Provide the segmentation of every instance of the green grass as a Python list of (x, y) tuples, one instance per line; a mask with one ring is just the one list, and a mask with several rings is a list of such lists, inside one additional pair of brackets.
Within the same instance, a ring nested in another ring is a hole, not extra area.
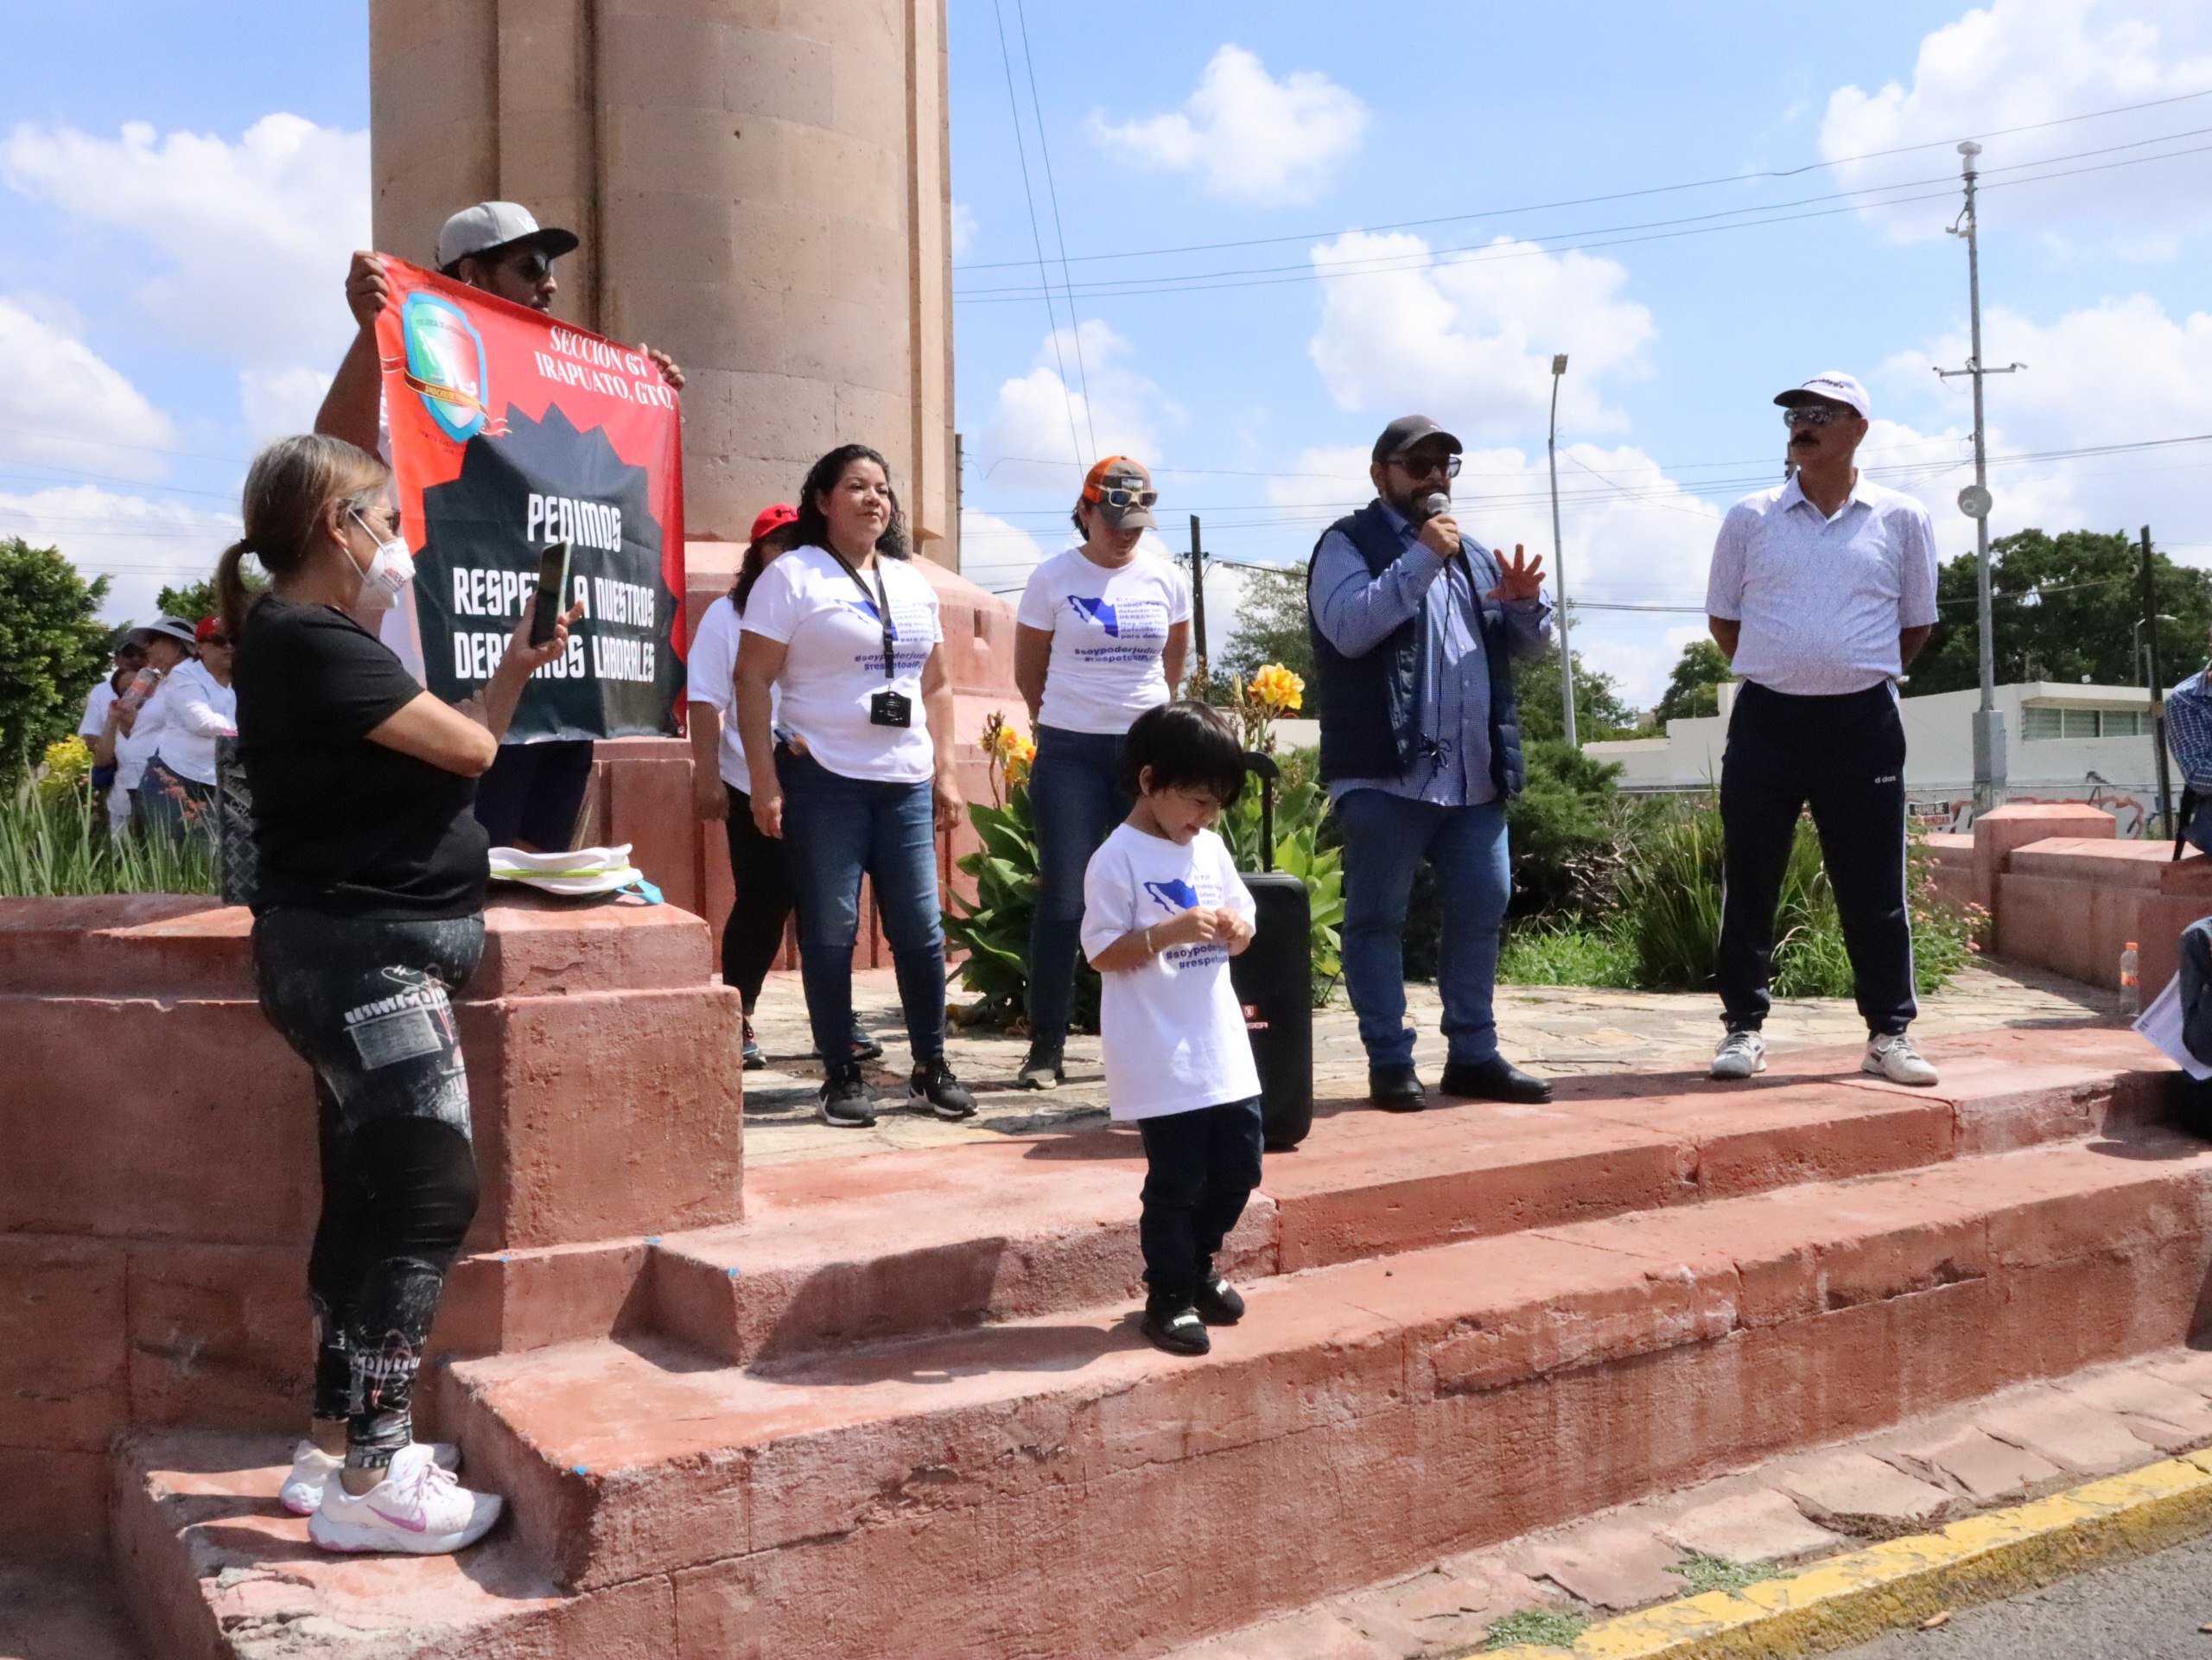
[(1484, 1647), (1497, 1650), (1524, 1644), (1566, 1649), (1574, 1643), (1588, 1623), (1586, 1616), (1579, 1612), (1531, 1609), (1517, 1611), (1490, 1626)]
[(1691, 1593), (1699, 1594), (1714, 1591), (1737, 1592), (1748, 1586), (1778, 1577), (1777, 1570), (1769, 1562), (1743, 1564), (1719, 1555), (1701, 1553), (1691, 1555), (1675, 1565), (1675, 1571), (1688, 1581)]
[(1503, 942), (1497, 977), (1501, 983), (1634, 989), (1638, 983), (1639, 962), (1633, 937), (1624, 925), (1598, 926), (1535, 923), (1510, 927)]
[(108, 836), (104, 806), (84, 785), (43, 794), (35, 785), (27, 785), (0, 802), (0, 897), (28, 897), (143, 893), (213, 894), (219, 890), (213, 848), (206, 837), (193, 836), (181, 842), (129, 834), (117, 841)]

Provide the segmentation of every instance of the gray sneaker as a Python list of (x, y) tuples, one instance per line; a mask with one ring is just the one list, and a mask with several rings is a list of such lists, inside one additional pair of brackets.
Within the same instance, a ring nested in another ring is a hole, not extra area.
[(1744, 1080), (1767, 1068), (1763, 1040), (1757, 1031), (1739, 1030), (1728, 1033), (1717, 1050), (1710, 1067), (1709, 1076), (1715, 1079)]
[(1909, 1034), (1871, 1036), (1862, 1061), (1861, 1072), (1880, 1075), (1893, 1082), (1911, 1086), (1932, 1086), (1940, 1080), (1936, 1068), (1919, 1054)]
[(1065, 1081), (1063, 1045), (1042, 1040), (1033, 1041), (1023, 1065), (1014, 1078), (1014, 1087), (1027, 1090), (1048, 1091), (1057, 1088)]

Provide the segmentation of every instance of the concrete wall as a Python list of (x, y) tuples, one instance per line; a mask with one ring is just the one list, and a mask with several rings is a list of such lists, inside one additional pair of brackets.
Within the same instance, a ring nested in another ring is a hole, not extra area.
[[(2102, 807), (2114, 816), (2123, 837), (2140, 836), (2156, 811), (2155, 756), (2148, 736), (2026, 741), (2022, 736), (2023, 706), (2147, 709), (2149, 694), (2142, 688), (2037, 682), (1998, 687), (1996, 698), (2007, 726), (2007, 800), (2056, 805), (2077, 801)], [(1964, 832), (1972, 823), (1972, 714), (1980, 701), (1976, 691), (1902, 697), (1900, 706), (1907, 738), (1906, 785), (1916, 819), (1931, 827)], [(1583, 747), (1594, 758), (1620, 764), (1622, 788), (1649, 791), (1698, 790), (1717, 786), (1726, 741), (1726, 711), (1722, 716), (1668, 722), (1664, 738), (1592, 741)], [(2172, 788), (2177, 801), (2181, 773), (2174, 767)]]
[[(304, 1269), (319, 1195), (312, 1077), (260, 1014), (252, 986), (248, 914), (194, 898), (144, 897), (0, 901), (0, 1474), (22, 1515), (41, 1520), (15, 1540), (59, 1554), (88, 1553), (101, 1542), (105, 1444), (124, 1421), (289, 1428), (303, 1425), (311, 1352)], [(607, 1243), (741, 1216), (741, 1095), (735, 994), (710, 983), (707, 929), (674, 909), (566, 906), (524, 899), (493, 905), (484, 963), (456, 1007), (468, 1068), (482, 1202), (430, 1348), (477, 1353), (523, 1339), (524, 1326), (615, 1316), (585, 1307), (565, 1266), (623, 1252)], [(535, 1309), (510, 1258), (539, 1269)]]
[(371, 0), (374, 236), (379, 249), (428, 264), (438, 226), (455, 209), (489, 197), (516, 200), (585, 239), (561, 265), (556, 314), (623, 341), (651, 341), (684, 365), (686, 523), (702, 539), (739, 539), (761, 506), (793, 497), (808, 463), (840, 442), (866, 442), (887, 455), (924, 553), (957, 569), (957, 477), (952, 431), (950, 195), (944, 0)]

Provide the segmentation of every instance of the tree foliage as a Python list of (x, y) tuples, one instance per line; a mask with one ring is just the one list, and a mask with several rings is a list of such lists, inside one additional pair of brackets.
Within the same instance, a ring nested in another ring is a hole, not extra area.
[(14, 774), (49, 742), (74, 730), (90, 688), (105, 667), (108, 633), (97, 616), (109, 584), (105, 576), (86, 582), (56, 549), (32, 547), (20, 538), (0, 538), (0, 779)]
[[(2139, 547), (2124, 533), (2070, 531), (2054, 537), (2033, 529), (1999, 538), (1992, 545), (1993, 626), (1995, 677), (1999, 684), (2037, 680), (2138, 685), (2143, 675), (2135, 659), (2136, 625), (2143, 614)], [(1938, 585), (1939, 620), (1935, 635), (1910, 671), (1909, 691), (1914, 695), (1972, 689), (1979, 684), (1975, 559), (1964, 554), (1940, 569)], [(2177, 564), (2153, 547), (2153, 585), (2158, 611), (2174, 620), (2160, 622), (2161, 672), (2170, 685), (2201, 664), (2212, 623), (2212, 572)]]
[(1217, 674), (1249, 676), (1265, 664), (1278, 663), (1310, 682), (1313, 675), (1311, 644), (1306, 625), (1306, 567), (1302, 564), (1281, 570), (1248, 570), (1243, 573), (1243, 591), (1235, 619), (1209, 618), (1209, 643), (1218, 647), (1211, 653), (1210, 666)]
[(1686, 646), (1670, 676), (1669, 685), (1651, 713), (1651, 724), (1662, 728), (1669, 720), (1717, 716), (1719, 710), (1718, 687), (1732, 677), (1728, 658), (1711, 639), (1700, 639)]
[[(1524, 741), (1531, 744), (1565, 737), (1559, 646), (1555, 636), (1538, 658), (1516, 661), (1512, 665), (1516, 699)], [(1612, 676), (1590, 668), (1579, 651), (1574, 656), (1577, 738), (1581, 742), (1628, 735), (1638, 723), (1637, 711), (1624, 701)]]
[(194, 623), (217, 612), (213, 576), (183, 587), (163, 586), (156, 596), (156, 608), (160, 613)]

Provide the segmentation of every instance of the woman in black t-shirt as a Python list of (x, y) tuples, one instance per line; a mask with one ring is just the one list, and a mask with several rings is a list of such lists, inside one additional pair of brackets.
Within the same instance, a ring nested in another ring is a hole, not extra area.
[[(529, 644), (529, 608), (484, 691), (456, 709), (426, 691), (349, 612), (389, 606), (412, 579), (412, 563), (392, 524), (387, 468), (344, 441), (317, 436), (280, 440), (256, 459), (245, 487), (245, 537), (223, 555), (216, 589), (235, 651), (239, 754), (252, 797), (258, 865), (252, 948), (264, 1013), (315, 1072), (323, 1207), (308, 1269), (318, 1344), (310, 1439), (300, 1442), (282, 1498), (326, 1549), (442, 1553), (470, 1544), (496, 1521), (501, 1501), (457, 1486), (451, 1451), (413, 1442), (410, 1396), (428, 1330), (478, 1200), (467, 1082), (449, 996), (467, 982), (482, 951), (487, 842), (472, 811), (474, 780), (491, 765), (530, 673), (563, 652), (573, 611), (545, 646)], [(270, 590), (249, 602), (238, 567), (249, 551), (270, 574)]]

